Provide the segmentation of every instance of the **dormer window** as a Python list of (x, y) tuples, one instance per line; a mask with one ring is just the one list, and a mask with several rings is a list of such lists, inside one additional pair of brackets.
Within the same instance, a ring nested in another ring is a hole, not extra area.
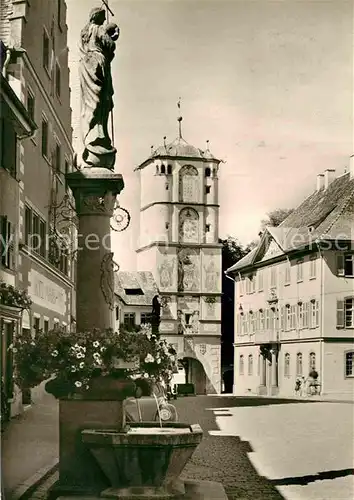
[(208, 166), (205, 170), (205, 177), (210, 177), (211, 175), (211, 170)]
[(170, 164), (168, 165), (167, 166), (167, 174), (170, 175), (172, 174), (172, 165)]
[(166, 172), (166, 170), (165, 165), (161, 165), (161, 174), (165, 174)]

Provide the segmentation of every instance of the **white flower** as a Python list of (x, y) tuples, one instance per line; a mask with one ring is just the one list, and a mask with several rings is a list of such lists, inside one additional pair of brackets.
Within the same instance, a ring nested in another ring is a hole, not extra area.
[(161, 359), (159, 358), (156, 359), (157, 364), (160, 364), (161, 363)]
[(146, 362), (144, 363), (153, 363), (155, 361), (154, 358), (151, 354), (147, 354), (147, 356), (146, 356), (144, 361)]
[(94, 341), (93, 343), (93, 347), (97, 348), (98, 346), (99, 348), (99, 344), (100, 345), (98, 341)]
[(32, 341), (31, 344), (31, 346), (35, 346), (36, 345), (35, 342)]
[(77, 359), (80, 359), (85, 357), (84, 354), (80, 353), (79, 352), (76, 356)]
[(100, 358), (101, 357), (99, 353), (97, 352), (96, 351), (93, 355), (94, 358)]
[(103, 352), (107, 349), (103, 346), (103, 347), (100, 348), (100, 351)]
[(12, 348), (12, 352), (15, 353), (18, 351), (17, 348)]
[(71, 372), (75, 372), (76, 371), (76, 367), (75, 366), (71, 366)]
[(75, 384), (75, 386), (79, 388), (80, 386), (81, 388), (82, 384), (80, 381), (76, 381)]
[(13, 348), (13, 343), (12, 343), (8, 346), (8, 350), (14, 349)]
[(144, 373), (144, 378), (149, 378), (149, 377), (148, 373)]
[(84, 362), (80, 362), (79, 367), (80, 368), (84, 368), (85, 365)]
[(54, 357), (57, 357), (58, 355), (58, 351), (56, 350), (54, 350), (51, 355)]

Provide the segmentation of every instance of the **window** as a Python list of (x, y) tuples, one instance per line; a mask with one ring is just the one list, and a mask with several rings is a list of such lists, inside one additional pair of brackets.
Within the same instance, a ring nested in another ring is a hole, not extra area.
[(48, 123), (46, 119), (44, 118), (42, 118), (42, 155), (48, 158)]
[(290, 377), (290, 355), (289, 353), (285, 353), (284, 362), (284, 377)]
[(345, 353), (345, 376), (348, 377), (353, 377), (354, 375), (354, 368), (353, 370), (354, 364), (354, 351), (350, 351)]
[(210, 177), (211, 175), (211, 169), (208, 167), (206, 167), (205, 172), (205, 177)]
[(124, 288), (126, 295), (131, 295), (129, 296), (136, 295), (144, 295), (144, 293), (142, 289), (140, 288)]
[(299, 259), (297, 262), (297, 281), (299, 282), (303, 281), (303, 259)]
[(169, 228), (169, 222), (165, 222), (165, 229), (168, 230)]
[(205, 192), (206, 194), (210, 194), (211, 190), (211, 186), (205, 186)]
[(244, 357), (245, 356), (241, 355), (239, 357), (239, 375), (244, 375)]
[(271, 288), (275, 288), (277, 285), (277, 268), (276, 266), (272, 266), (270, 269), (270, 286)]
[(283, 332), (285, 329), (285, 309), (286, 309), (283, 305), (280, 309), (280, 328)]
[(290, 330), (291, 320), (291, 309), (290, 305), (287, 305), (285, 308), (285, 331), (289, 331)]
[(310, 261), (310, 274), (309, 278), (311, 279), (315, 279), (317, 275), (317, 255), (313, 255), (315, 256), (311, 256)]
[(253, 375), (253, 356), (251, 353), (248, 357), (248, 375), (251, 376)]
[(40, 240), (39, 244), (40, 244), (39, 252), (42, 257), (46, 257), (46, 223), (42, 220), (40, 220), (39, 225), (39, 232)]
[(135, 313), (125, 313), (124, 316), (124, 326), (128, 327), (129, 328), (134, 328), (135, 326)]
[(49, 329), (49, 321), (48, 319), (44, 319), (43, 327), (44, 333), (48, 333)]
[(268, 330), (271, 328), (271, 312), (268, 308), (265, 312), (265, 329)]
[(296, 305), (291, 305), (290, 308), (290, 330), (292, 330), (296, 329)]
[(60, 97), (61, 93), (61, 69), (58, 63), (56, 63), (55, 72), (55, 87), (57, 96)]
[(49, 37), (45, 29), (43, 32), (43, 48), (42, 46), (43, 51), (42, 58), (43, 65), (47, 71), (48, 69), (49, 71)]
[(310, 303), (310, 328), (317, 328), (319, 325), (319, 304), (318, 300), (312, 300)]
[(297, 312), (297, 323), (298, 329), (303, 329), (304, 327), (304, 305), (303, 303), (299, 303), (298, 305)]
[(210, 224), (206, 224), (205, 229), (206, 232), (210, 232), (210, 229), (211, 225)]
[(167, 174), (170, 175), (172, 174), (172, 165), (170, 164), (168, 165), (167, 166)]
[(244, 294), (244, 279), (240, 278), (239, 282), (238, 280), (239, 292), (239, 296), (243, 296)]
[(354, 254), (340, 254), (338, 255), (337, 256), (337, 275), (340, 276), (350, 277), (354, 277)]
[(40, 329), (40, 317), (34, 317), (34, 327), (35, 333), (38, 333)]
[(150, 313), (141, 313), (141, 324), (151, 323), (152, 319), (152, 314)]
[(16, 176), (17, 156), (17, 135), (14, 129), (11, 121), (0, 117), (0, 166), (7, 170), (14, 178)]
[(313, 371), (311, 370), (316, 370), (316, 354), (314, 352), (310, 352), (309, 357), (309, 372)]
[(261, 310), (259, 312), (259, 330), (263, 331), (265, 327), (265, 321), (264, 312), (265, 311)]
[(263, 278), (263, 269), (260, 269), (257, 274), (258, 280), (258, 290), (259, 292), (263, 291), (264, 287)]
[(354, 298), (347, 298), (343, 300), (337, 300), (337, 328), (354, 328)]
[(53, 160), (53, 169), (56, 174), (60, 176), (61, 172), (61, 148), (59, 144), (57, 142), (55, 149)]
[(305, 303), (304, 306), (304, 311), (303, 324), (303, 328), (308, 328), (309, 326), (309, 311), (310, 305), (309, 303)]
[(116, 321), (119, 321), (119, 315), (120, 317), (119, 312), (119, 308), (120, 307), (116, 306), (115, 311), (115, 317)]
[(161, 165), (161, 174), (165, 174), (165, 165)]
[(30, 90), (28, 88), (27, 91), (27, 110), (30, 117), (34, 122), (35, 120), (35, 100), (34, 96)]
[(291, 266), (290, 262), (287, 262), (285, 265), (285, 272), (284, 281), (284, 285), (290, 285), (291, 281)]
[(0, 255), (1, 259), (0, 261), (3, 266), (9, 269), (14, 269), (15, 260), (14, 229), (14, 225), (10, 222), (8, 220), (6, 216), (0, 216), (1, 233), (0, 246)]
[(303, 360), (302, 353), (297, 353), (296, 364), (296, 376), (302, 376), (303, 374)]

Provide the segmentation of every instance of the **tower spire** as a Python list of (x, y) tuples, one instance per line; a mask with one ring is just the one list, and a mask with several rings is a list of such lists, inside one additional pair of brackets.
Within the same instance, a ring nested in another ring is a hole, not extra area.
[(179, 139), (182, 139), (182, 123), (183, 117), (181, 115), (181, 98), (180, 96), (177, 105), (179, 111), (179, 115), (177, 119), (177, 120), (179, 124)]

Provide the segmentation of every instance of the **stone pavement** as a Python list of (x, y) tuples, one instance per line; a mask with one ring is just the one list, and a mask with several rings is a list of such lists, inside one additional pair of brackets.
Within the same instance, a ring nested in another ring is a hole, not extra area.
[(215, 413), (219, 430), (212, 433), (216, 436), (236, 436), (248, 442), (254, 450), (249, 456), (252, 463), (261, 475), (268, 477), (287, 500), (351, 500), (354, 496), (354, 405), (340, 403), (316, 402), (307, 404), (293, 403), (275, 406), (221, 407)]
[[(342, 474), (348, 474), (348, 452), (341, 451), (348, 431), (348, 417), (354, 409), (354, 405), (322, 403), (264, 398), (221, 396), (182, 397), (173, 402), (177, 407), (179, 420), (191, 423), (199, 423), (204, 430), (204, 438), (182, 474), (185, 479), (197, 479), (223, 482), (229, 500), (281, 500), (285, 498), (293, 500), (308, 500), (314, 498), (318, 500), (347, 500), (347, 496), (337, 497), (331, 494), (336, 491), (332, 484), (327, 480), (330, 496), (295, 496), (296, 489), (302, 488), (295, 483), (299, 476), (302, 482), (318, 483), (308, 475), (326, 470), (334, 472), (336, 467), (341, 469)], [(51, 410), (44, 404), (47, 414), (52, 413), (52, 424), (48, 426), (54, 431), (51, 454), (52, 458), (57, 455), (57, 429), (56, 402), (46, 398), (43, 403), (50, 403)], [(48, 488), (58, 479), (58, 473), (54, 472), (25, 500), (45, 500)], [(316, 426), (316, 422), (322, 422), (322, 414), (327, 415), (327, 426)], [(346, 425), (341, 428), (340, 416), (344, 411)], [(329, 460), (327, 469), (323, 468), (323, 455)], [(343, 408), (335, 411), (331, 420), (331, 411), (336, 406)], [(320, 446), (319, 456), (315, 450), (315, 446)], [(302, 449), (303, 444), (308, 442), (308, 449)], [(334, 460), (339, 454), (339, 460)], [(347, 476), (342, 479), (347, 482)], [(5, 499), (12, 500), (11, 496)], [(327, 441), (327, 447), (323, 444)]]
[(42, 385), (32, 391), (33, 404), (21, 415), (11, 420), (1, 437), (2, 479), (2, 489), (6, 500), (15, 500), (28, 485), (37, 479), (39, 475), (52, 466), (58, 461), (58, 443), (59, 439), (58, 416), (58, 404), (54, 397), (46, 393)]

